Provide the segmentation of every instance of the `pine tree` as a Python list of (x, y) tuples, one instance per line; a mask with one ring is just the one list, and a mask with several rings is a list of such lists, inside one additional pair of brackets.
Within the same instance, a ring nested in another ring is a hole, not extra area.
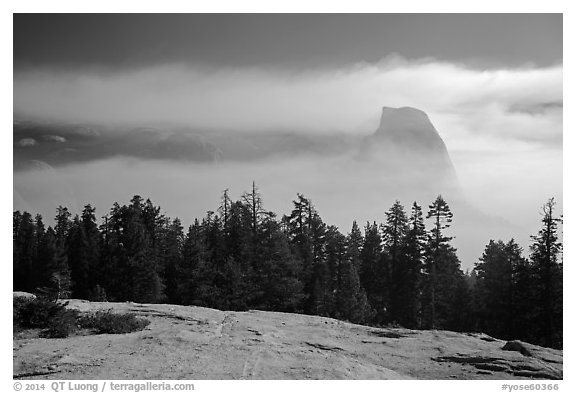
[(52, 262), (55, 264), (49, 268), (51, 272), (50, 275), (51, 286), (55, 289), (57, 298), (67, 298), (71, 293), (72, 281), (68, 258), (68, 237), (72, 223), (71, 214), (67, 207), (58, 206), (55, 221), (56, 223), (54, 228), (55, 246), (56, 247), (54, 260)]
[(123, 244), (127, 252), (127, 266), (132, 276), (132, 287), (130, 291), (130, 300), (143, 303), (156, 303), (163, 300), (163, 285), (158, 273), (158, 267), (155, 253), (150, 247), (144, 225), (139, 221), (137, 215), (130, 220), (127, 225)]
[[(68, 237), (72, 223), (71, 214), (67, 207), (58, 206), (55, 221), (56, 222), (53, 233), (55, 242), (55, 246), (54, 257), (46, 261), (49, 271), (50, 287), (56, 291), (56, 298), (67, 297), (70, 295), (72, 286), (71, 273), (69, 266), (68, 255)], [(51, 248), (51, 239), (48, 239), (46, 244)], [(51, 254), (51, 249), (48, 253)], [(48, 230), (46, 234), (48, 235)]]
[(104, 288), (107, 295), (113, 300), (128, 300), (142, 302), (155, 303), (161, 301), (164, 296), (164, 288), (159, 275), (158, 256), (159, 252), (154, 243), (159, 240), (159, 208), (154, 207), (148, 200), (145, 204), (141, 197), (137, 195), (132, 198), (130, 206), (121, 206), (115, 202), (109, 217), (105, 218), (103, 248), (103, 269), (106, 282)]
[(294, 207), (290, 215), (282, 218), (295, 255), (300, 260), (302, 264), (300, 280), (304, 285), (304, 312), (313, 313), (318, 304), (318, 299), (322, 296), (323, 288), (324, 265), (325, 251), (325, 233), (326, 227), (313, 205), (312, 202), (301, 194), (297, 194), (298, 199), (293, 202)]
[[(513, 306), (514, 312), (512, 320), (511, 329), (509, 334), (511, 338), (519, 339), (527, 342), (536, 343), (540, 342), (538, 335), (539, 334), (534, 327), (534, 321), (537, 320), (538, 314), (536, 303), (538, 288), (536, 288), (536, 279), (534, 269), (530, 260), (521, 256), (513, 261), (513, 278), (512, 297), (510, 300)], [(522, 255), (522, 249), (517, 245), (509, 243), (516, 249), (511, 249), (510, 254)]]
[(124, 230), (127, 206), (120, 206), (116, 201), (110, 210), (109, 214), (102, 217), (102, 223), (99, 229), (102, 235), (102, 240), (99, 252), (98, 280), (98, 284), (106, 294), (107, 299), (113, 301), (120, 301), (127, 300), (129, 296), (128, 291), (131, 286), (132, 278), (129, 273), (127, 263), (126, 250), (123, 242)]
[(211, 265), (216, 268), (223, 265), (226, 259), (227, 253), (225, 242), (224, 224), (221, 218), (213, 212), (209, 211), (203, 220), (202, 225), (205, 237), (205, 241), (208, 259)]
[(533, 243), (530, 247), (531, 253), (530, 257), (534, 266), (538, 297), (535, 304), (539, 315), (537, 321), (542, 344), (549, 347), (562, 348), (562, 264), (558, 261), (561, 254), (562, 246), (558, 236), (558, 225), (562, 220), (554, 215), (555, 201), (552, 197), (542, 208), (542, 226), (537, 235), (532, 236)]
[(260, 239), (258, 253), (258, 258), (261, 262), (256, 272), (258, 286), (257, 292), (259, 296), (255, 301), (256, 308), (267, 310), (293, 312), (301, 311), (300, 306), (304, 297), (302, 283), (299, 279), (301, 266), (290, 250), (288, 239), (286, 235), (281, 229), (280, 224), (270, 217), (261, 222), (259, 226)]
[(148, 199), (145, 205), (137, 194), (132, 199), (127, 211), (128, 215), (126, 222), (124, 241), (124, 246), (127, 251), (127, 265), (133, 277), (133, 285), (130, 291), (132, 300), (145, 303), (156, 303), (164, 299), (164, 286), (159, 275), (158, 254), (156, 247), (158, 222), (160, 209), (154, 206)]
[(14, 251), (13, 258), (13, 278), (14, 290), (31, 291), (35, 289), (34, 286), (35, 284), (32, 279), (37, 250), (36, 248), (37, 242), (35, 232), (35, 226), (30, 213), (26, 212), (15, 212), (13, 215), (13, 247)]
[(54, 228), (55, 234), (59, 247), (64, 248), (66, 247), (66, 239), (72, 222), (70, 218), (71, 214), (66, 207), (58, 206), (57, 210), (57, 214), (55, 218), (56, 223)]
[(241, 198), (244, 205), (248, 206), (250, 213), (250, 218), (252, 233), (256, 235), (258, 228), (263, 216), (267, 214), (263, 207), (262, 197), (259, 192), (254, 180), (252, 184), (252, 189), (250, 193), (244, 193)]
[(472, 289), (469, 284), (466, 276), (459, 268), (454, 276), (453, 291), (449, 309), (446, 326), (447, 329), (459, 332), (468, 332), (472, 330), (474, 326), (473, 319), (473, 313), (472, 309), (473, 305)]
[(89, 274), (86, 283), (89, 293), (89, 298), (94, 299), (101, 299), (105, 297), (104, 291), (102, 286), (102, 273), (99, 264), (100, 263), (101, 237), (95, 215), (96, 209), (89, 204), (85, 205), (81, 214), (81, 225), (85, 238), (86, 249), (85, 256)]
[(88, 299), (90, 294), (90, 286), (88, 282), (91, 274), (90, 267), (88, 263), (88, 256), (92, 251), (89, 246), (84, 228), (78, 216), (75, 216), (68, 230), (67, 243), (67, 258), (69, 263), (72, 285), (71, 290), (74, 298), (84, 299)]
[(400, 302), (397, 318), (400, 324), (408, 328), (419, 328), (421, 324), (421, 317), (420, 313), (421, 309), (422, 273), (424, 261), (424, 257), (426, 242), (426, 231), (423, 219), (422, 209), (415, 201), (411, 209), (411, 213), (408, 223), (408, 228), (403, 245), (403, 250), (401, 253), (401, 262), (397, 273), (398, 275), (399, 288), (397, 289)]
[(202, 301), (206, 297), (202, 295), (202, 288), (211, 287), (211, 275), (206, 273), (207, 254), (205, 244), (203, 230), (197, 218), (195, 219), (194, 224), (190, 226), (183, 243), (181, 264), (178, 270), (178, 296), (184, 305), (203, 305)]
[(141, 221), (144, 227), (150, 248), (152, 252), (157, 254), (156, 257), (159, 257), (158, 253), (159, 253), (162, 246), (160, 243), (163, 231), (170, 221), (163, 213), (162, 215), (160, 206), (155, 206), (149, 198), (144, 203), (139, 195), (135, 195), (131, 201), (131, 207), (137, 210)]
[(38, 252), (40, 245), (44, 238), (46, 231), (42, 216), (38, 213), (35, 217), (35, 222), (34, 237), (35, 241), (32, 272), (30, 279), (30, 287), (34, 289), (34, 290), (39, 287), (44, 274), (42, 266), (38, 259)]
[(513, 325), (514, 321), (518, 316), (514, 302), (514, 269), (518, 260), (522, 259), (520, 247), (512, 240), (508, 243), (491, 240), (486, 247), (482, 256), (474, 268), (477, 275), (475, 287), (475, 308), (477, 315), (479, 329), (491, 335), (504, 339), (512, 339)]
[(347, 258), (353, 265), (357, 273), (359, 271), (361, 262), (360, 257), (362, 247), (364, 240), (362, 233), (356, 221), (354, 219), (351, 230), (346, 239), (347, 245)]
[(432, 219), (433, 223), (428, 238), (424, 270), (425, 274), (423, 301), (423, 324), (425, 328), (435, 329), (444, 326), (448, 317), (451, 302), (453, 298), (455, 279), (459, 269), (459, 261), (455, 254), (455, 249), (448, 244), (452, 238), (445, 235), (443, 231), (450, 227), (453, 215), (446, 201), (439, 195), (429, 208), (426, 218)]
[(229, 283), (235, 287), (235, 290), (229, 293), (229, 308), (237, 310), (242, 310), (247, 309), (249, 304), (253, 303), (255, 295), (254, 292), (253, 273), (255, 261), (255, 235), (252, 220), (252, 212), (250, 207), (240, 201), (236, 201), (231, 204), (229, 214), (227, 230), (225, 234), (225, 242), (227, 261), (225, 268), (234, 272), (234, 280)]
[(380, 233), (377, 225), (375, 221), (373, 224), (367, 223), (365, 227), (364, 241), (360, 255), (360, 268), (359, 275), (362, 287), (365, 289), (369, 304), (375, 310), (374, 321), (378, 323), (385, 323), (387, 316), (387, 308), (388, 306), (385, 295), (387, 288), (388, 282), (385, 281), (385, 269), (383, 269), (383, 264), (384, 254), (382, 248), (382, 242)]
[(320, 287), (316, 290), (321, 296), (316, 300), (317, 308), (323, 310), (323, 315), (330, 316), (337, 316), (339, 310), (336, 307), (338, 292), (341, 290), (340, 285), (342, 280), (339, 274), (341, 270), (341, 266), (346, 260), (346, 237), (339, 232), (337, 227), (333, 226), (326, 227), (325, 238), (326, 245), (325, 254), (325, 263), (321, 264), (321, 269), (318, 274), (318, 284)]
[[(370, 306), (364, 289), (361, 285), (359, 276), (356, 267), (360, 265), (360, 250), (362, 243), (362, 236), (355, 221), (354, 221), (349, 235), (343, 239), (345, 246), (344, 252), (338, 260), (336, 267), (336, 280), (334, 294), (334, 298), (335, 308), (333, 316), (337, 318), (347, 320), (354, 323), (364, 323), (370, 321), (374, 314), (374, 310)], [(329, 249), (339, 250), (339, 246), (336, 247), (328, 245)]]
[(233, 261), (230, 261), (231, 257), (226, 242), (226, 227), (220, 217), (212, 212), (208, 212), (202, 223), (203, 231), (205, 235), (205, 240), (207, 256), (207, 262), (204, 276), (209, 280), (206, 285), (202, 287), (202, 299), (207, 302), (207, 306), (222, 309), (229, 309), (229, 305), (228, 292), (226, 287), (231, 285), (230, 279), (225, 272), (231, 270)]
[[(226, 255), (234, 258), (240, 265), (248, 265), (253, 257), (254, 245), (255, 240), (252, 227), (250, 207), (239, 201), (231, 203), (229, 210), (227, 224), (224, 236), (226, 251)], [(242, 267), (247, 268), (247, 266)]]
[(318, 214), (310, 201), (308, 205), (308, 219), (307, 217), (309, 242), (311, 246), (312, 256), (312, 277), (310, 282), (312, 290), (308, 301), (304, 308), (306, 312), (318, 315), (329, 315), (331, 310), (332, 297), (328, 294), (332, 274), (326, 262), (326, 254), (327, 238), (326, 240), (327, 227)]
[(183, 228), (180, 219), (176, 218), (172, 221), (166, 220), (169, 222), (163, 230), (161, 245), (160, 256), (162, 260), (163, 272), (163, 280), (165, 288), (166, 298), (167, 302), (173, 304), (180, 304), (182, 300), (180, 297), (178, 285), (179, 277), (179, 271), (182, 264), (182, 249), (184, 240)]
[(228, 194), (229, 190), (230, 189), (224, 189), (226, 190), (222, 191), (221, 203), (218, 209), (218, 211), (222, 217), (223, 221), (224, 230), (226, 231), (228, 226), (228, 222), (229, 214), (232, 202), (232, 201)]
[(19, 290), (23, 288), (22, 279), (24, 276), (21, 270), (22, 264), (20, 260), (21, 254), (21, 248), (19, 236), (20, 231), (20, 227), (22, 220), (22, 215), (20, 211), (14, 211), (13, 214), (13, 280), (13, 286), (14, 290)]
[(66, 254), (64, 249), (58, 245), (58, 238), (56, 232), (49, 226), (43, 238), (39, 244), (38, 255), (38, 263), (43, 272), (43, 278), (39, 284), (38, 292), (46, 296), (56, 299), (66, 298), (70, 295), (71, 281)]
[(402, 287), (407, 284), (405, 274), (406, 268), (403, 264), (404, 260), (405, 243), (408, 230), (408, 220), (405, 213), (404, 208), (397, 200), (392, 207), (386, 213), (386, 223), (382, 226), (383, 242), (384, 249), (388, 257), (388, 265), (386, 270), (389, 276), (384, 279), (390, 283), (388, 287), (389, 309), (389, 317), (392, 322), (399, 322), (400, 315), (404, 307), (405, 295), (406, 290)]

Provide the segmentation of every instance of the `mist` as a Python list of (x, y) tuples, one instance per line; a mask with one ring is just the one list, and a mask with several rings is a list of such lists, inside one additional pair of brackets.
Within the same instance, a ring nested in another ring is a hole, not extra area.
[[(450, 115), (465, 118), (484, 119), (483, 123), (475, 123), (473, 133), (496, 133), (513, 136), (532, 134), (547, 138), (558, 137), (559, 129), (521, 128), (533, 120), (548, 117), (549, 113), (518, 112), (517, 108), (531, 108), (544, 105), (562, 105), (562, 67), (477, 70), (464, 65), (428, 60), (408, 61), (394, 55), (375, 64), (359, 63), (342, 69), (315, 69), (303, 71), (252, 67), (239, 68), (205, 67), (178, 63), (132, 70), (58, 69), (33, 69), (16, 72), (14, 76), (14, 111), (16, 115), (79, 122), (144, 124), (169, 122), (199, 128), (241, 130), (328, 132), (371, 133), (382, 106), (412, 106), (422, 109), (434, 118)], [(444, 130), (443, 137), (458, 139), (458, 134), (465, 130)], [(488, 122), (494, 115), (507, 124), (505, 128)]]
[(540, 206), (551, 196), (556, 196), (561, 210), (561, 158), (550, 156), (552, 152), (544, 153), (536, 152), (529, 161), (516, 161), (517, 156), (491, 157), (491, 167), (497, 172), (487, 173), (481, 164), (473, 164), (469, 157), (463, 159), (457, 155), (454, 161), (463, 190), (430, 187), (431, 182), (425, 178), (433, 178), (434, 174), (424, 169), (416, 173), (397, 173), (384, 171), (378, 163), (359, 161), (352, 156), (271, 159), (254, 163), (233, 163), (205, 164), (119, 158), (55, 168), (46, 167), (14, 173), (14, 209), (28, 210), (33, 207), (33, 211), (42, 214), (50, 224), (58, 204), (68, 206), (73, 213), (79, 213), (86, 202), (96, 206), (98, 218), (105, 215), (116, 201), (124, 205), (136, 194), (149, 198), (171, 217), (179, 217), (185, 227), (193, 223), (194, 218), (203, 218), (208, 210), (216, 211), (223, 190), (228, 189), (232, 199), (238, 199), (244, 191), (249, 191), (253, 180), (262, 192), (265, 208), (280, 215), (289, 214), (298, 191), (311, 199), (326, 224), (336, 225), (344, 233), (349, 232), (353, 219), (363, 227), (367, 221), (384, 222), (386, 212), (396, 200), (400, 200), (408, 211), (415, 200), (427, 211), (427, 207), (440, 192), (449, 203), (455, 215), (449, 234), (455, 236), (454, 243), (465, 269), (472, 268), (490, 238), (509, 239), (513, 237), (526, 248), (529, 243), (529, 235), (538, 232)]
[[(299, 71), (276, 68), (213, 68), (177, 63), (130, 70), (60, 69), (27, 69), (14, 73), (14, 113), (17, 118), (110, 125), (107, 132), (114, 132), (114, 123), (132, 127), (156, 124), (179, 124), (185, 129), (223, 130), (227, 132), (296, 132), (310, 135), (344, 133), (360, 138), (375, 133), (381, 106), (413, 106), (426, 112), (447, 146), (459, 183), (458, 189), (433, 188), (435, 174), (423, 164), (416, 174), (384, 169), (377, 161), (357, 161), (352, 151), (321, 157), (312, 154), (297, 157), (273, 156), (249, 162), (224, 161), (218, 164), (188, 163), (167, 159), (158, 160), (116, 157), (50, 168), (42, 164), (31, 169), (14, 171), (14, 209), (34, 210), (51, 220), (58, 204), (69, 206), (73, 212), (79, 212), (84, 204), (92, 202), (103, 216), (114, 202), (127, 203), (136, 193), (160, 205), (168, 216), (180, 218), (186, 226), (210, 210), (216, 210), (222, 191), (227, 188), (235, 199), (255, 181), (262, 193), (266, 208), (280, 214), (287, 214), (298, 191), (311, 199), (324, 220), (347, 232), (355, 218), (361, 226), (367, 221), (383, 221), (385, 211), (398, 199), (408, 211), (413, 200), (425, 207), (441, 192), (456, 213), (451, 232), (465, 268), (471, 268), (490, 238), (515, 239), (527, 249), (530, 235), (538, 232), (540, 208), (549, 197), (555, 197), (562, 212), (562, 66), (479, 69), (432, 59), (408, 61), (394, 55), (375, 64), (361, 63), (342, 68)], [(23, 141), (14, 136), (19, 148), (31, 148), (46, 141)], [(66, 139), (55, 134), (51, 137), (64, 147)]]

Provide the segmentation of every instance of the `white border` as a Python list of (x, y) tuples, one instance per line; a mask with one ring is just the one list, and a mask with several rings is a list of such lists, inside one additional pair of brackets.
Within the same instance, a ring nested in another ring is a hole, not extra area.
[[(564, 13), (564, 69), (569, 71), (564, 74), (564, 136), (564, 176), (564, 193), (565, 285), (565, 336), (564, 381), (560, 381), (560, 391), (574, 391), (574, 340), (572, 336), (575, 326), (570, 301), (574, 294), (572, 282), (575, 276), (573, 242), (573, 182), (571, 170), (574, 166), (573, 146), (574, 138), (573, 92), (575, 67), (574, 54), (575, 21), (572, 2), (555, 0), (523, 1), (486, 0), (475, 2), (437, 0), (433, 1), (420, 0), (407, 2), (393, 2), (404, 4), (393, 5), (389, 2), (363, 0), (347, 1), (313, 2), (309, 0), (294, 0), (287, 2), (253, 1), (249, 0), (238, 1), (228, 0), (215, 2), (181, 1), (120, 1), (102, 0), (95, 2), (83, 2), (75, 0), (55, 1), (27, 0), (17, 1), (12, 0), (2, 2), (2, 12), (0, 21), (2, 52), (11, 55), (4, 57), (1, 63), (2, 71), (2, 139), (2, 177), (6, 182), (12, 178), (12, 103), (13, 97), (12, 74), (12, 12), (143, 12), (228, 12), (233, 13), (298, 12), (303, 13), (416, 12), (420, 13), (465, 12), (531, 13), (535, 12)], [(501, 391), (501, 382), (493, 381), (322, 381), (244, 382), (222, 381), (196, 381), (196, 391), (220, 390), (265, 391), (272, 389), (290, 390), (301, 389), (309, 390), (321, 388), (341, 391), (360, 388), (367, 391), (404, 391), (408, 390), (454, 392), (483, 392)], [(2, 195), (2, 209), (0, 230), (3, 270), (1, 303), (3, 316), (1, 348), (2, 370), (1, 385), (6, 392), (13, 391), (12, 368), (9, 345), (10, 325), (8, 321), (11, 302), (12, 275), (10, 230), (12, 199), (7, 189)]]

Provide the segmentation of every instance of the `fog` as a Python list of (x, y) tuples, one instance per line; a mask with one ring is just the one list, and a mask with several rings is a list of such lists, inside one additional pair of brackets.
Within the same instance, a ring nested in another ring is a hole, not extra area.
[[(435, 188), (435, 175), (424, 164), (416, 174), (387, 169), (374, 162), (358, 161), (353, 153), (326, 157), (312, 156), (288, 158), (272, 157), (247, 163), (227, 162), (216, 164), (185, 163), (169, 160), (146, 160), (121, 157), (53, 168), (40, 164), (34, 169), (14, 172), (14, 208), (41, 213), (49, 223), (57, 205), (67, 205), (77, 213), (86, 202), (96, 205), (99, 215), (104, 215), (115, 201), (126, 204), (135, 193), (152, 199), (167, 215), (180, 218), (186, 226), (209, 210), (216, 210), (222, 190), (228, 188), (236, 199), (256, 181), (267, 208), (281, 215), (289, 212), (297, 191), (311, 198), (323, 219), (347, 233), (354, 218), (363, 226), (367, 220), (384, 221), (384, 213), (397, 198), (408, 208), (415, 199), (425, 207), (442, 192), (456, 213), (451, 231), (465, 269), (472, 267), (490, 238), (515, 239), (526, 248), (539, 227), (540, 209), (548, 198), (555, 197), (562, 212), (562, 66), (539, 68), (529, 66), (512, 69), (481, 69), (429, 59), (410, 61), (391, 56), (376, 64), (361, 63), (345, 68), (298, 71), (275, 68), (211, 68), (177, 63), (131, 70), (59, 69), (30, 69), (14, 73), (14, 113), (17, 117), (71, 122), (144, 126), (163, 122), (210, 130), (323, 133), (341, 132), (359, 136), (372, 134), (377, 129), (381, 106), (412, 106), (425, 111), (445, 142), (460, 183), (460, 190)], [(66, 139), (53, 135), (64, 148)], [(19, 141), (33, 147), (34, 141)]]
[[(544, 116), (531, 110), (546, 105), (562, 106), (562, 67), (476, 70), (462, 65), (429, 60), (407, 61), (399, 57), (387, 57), (377, 64), (360, 63), (343, 69), (317, 69), (302, 71), (252, 67), (244, 68), (209, 68), (176, 63), (133, 70), (82, 70), (34, 69), (16, 72), (14, 76), (14, 112), (18, 115), (80, 122), (149, 124), (156, 122), (172, 122), (194, 127), (239, 130), (295, 130), (307, 132), (337, 131), (355, 133), (371, 133), (379, 115), (378, 108), (385, 106), (397, 107), (412, 106), (423, 110), (434, 118), (451, 115), (474, 120), (474, 133), (496, 133), (503, 135), (557, 138), (561, 131), (557, 128), (523, 127), (535, 120)], [(444, 130), (443, 138), (457, 138), (461, 129)], [(494, 117), (507, 123), (504, 128), (490, 122)]]
[(51, 223), (57, 204), (67, 205), (75, 213), (80, 212), (84, 204), (91, 203), (96, 206), (99, 217), (107, 213), (114, 202), (127, 203), (136, 194), (149, 198), (171, 217), (180, 217), (185, 227), (210, 210), (216, 210), (223, 190), (228, 188), (233, 199), (237, 199), (255, 181), (263, 196), (265, 207), (281, 216), (290, 212), (291, 202), (299, 191), (310, 198), (326, 223), (337, 225), (342, 232), (348, 232), (354, 219), (362, 226), (368, 221), (384, 222), (386, 211), (396, 199), (400, 200), (408, 211), (414, 200), (426, 208), (440, 192), (445, 196), (455, 214), (453, 225), (449, 233), (455, 236), (454, 243), (465, 268), (471, 268), (490, 238), (509, 239), (513, 237), (526, 247), (529, 242), (529, 235), (538, 232), (540, 206), (551, 196), (556, 196), (561, 205), (561, 158), (537, 151), (530, 161), (517, 161), (518, 156), (496, 157), (478, 157), (480, 162), (490, 159), (491, 167), (498, 171), (487, 175), (482, 164), (475, 163), (468, 157), (454, 157), (463, 192), (448, 188), (434, 188), (433, 174), (426, 171), (398, 176), (392, 175), (377, 165), (346, 156), (327, 158), (301, 157), (297, 159), (271, 160), (255, 163), (197, 164), (120, 158), (58, 168), (43, 168), (15, 173), (14, 180), (15, 198), (13, 208), (31, 210), (40, 213)]

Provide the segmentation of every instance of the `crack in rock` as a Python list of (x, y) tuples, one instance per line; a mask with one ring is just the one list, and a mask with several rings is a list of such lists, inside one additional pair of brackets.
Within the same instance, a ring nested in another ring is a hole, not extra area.
[(461, 364), (469, 364), (480, 370), (499, 372), (505, 372), (512, 375), (533, 378), (557, 380), (562, 378), (562, 371), (547, 365), (541, 359), (532, 359), (525, 361), (509, 360), (486, 356), (458, 354), (451, 356), (442, 356), (431, 359), (438, 362), (451, 362)]
[(310, 342), (306, 341), (305, 344), (322, 350), (333, 351), (344, 351), (344, 349), (336, 346), (319, 343)]

